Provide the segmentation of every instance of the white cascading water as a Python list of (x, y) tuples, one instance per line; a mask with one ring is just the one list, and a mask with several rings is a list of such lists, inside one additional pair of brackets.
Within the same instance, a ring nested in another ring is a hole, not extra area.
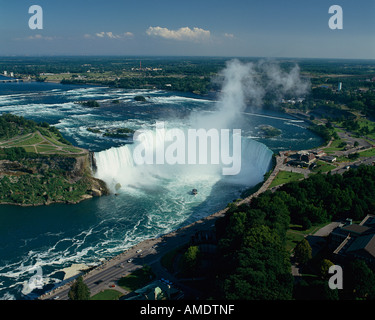
[(249, 138), (242, 138), (241, 147), (241, 170), (239, 174), (235, 175), (222, 175), (222, 169), (223, 165), (209, 164), (176, 164), (172, 165), (168, 164), (149, 164), (137, 165), (134, 161), (133, 154), (136, 147), (142, 142), (145, 150), (152, 149), (154, 155), (162, 145), (162, 141), (163, 137), (155, 134), (144, 141), (118, 147), (95, 153), (95, 158), (97, 170), (96, 177), (106, 182), (112, 192), (124, 191), (132, 189), (142, 189), (143, 187), (162, 186), (164, 180), (172, 180), (176, 183), (186, 184), (190, 180), (193, 184), (203, 180), (208, 183), (212, 184), (220, 180), (233, 184), (247, 186), (252, 186), (262, 181), (264, 175), (269, 169), (272, 156), (272, 151), (265, 145)]
[[(169, 180), (180, 181), (182, 185), (188, 181), (204, 181), (211, 185), (218, 181), (222, 181), (239, 185), (252, 186), (262, 181), (264, 175), (270, 168), (272, 152), (268, 147), (256, 141), (241, 137), (241, 170), (239, 174), (222, 176), (221, 172), (223, 165), (148, 165), (136, 166), (133, 160), (133, 152), (138, 143), (143, 143), (145, 151), (152, 149), (154, 153), (158, 152), (158, 148), (163, 145), (161, 136), (151, 135), (142, 142), (102, 151), (95, 154), (97, 169), (96, 176), (106, 182), (112, 190), (121, 188), (125, 190), (129, 187), (142, 189), (142, 187), (156, 185), (163, 185), (163, 181)], [(260, 105), (266, 89), (270, 90), (275, 93), (285, 93), (290, 91), (297, 92), (304, 92), (306, 85), (299, 77), (299, 69), (295, 68), (288, 74), (276, 66), (270, 66), (266, 64), (255, 65), (251, 63), (244, 64), (237, 60), (231, 60), (222, 72), (223, 84), (219, 100), (216, 104), (216, 111), (210, 114), (199, 112), (191, 115), (187, 122), (192, 128), (208, 130), (212, 128), (219, 130), (223, 129), (236, 128), (247, 105), (246, 101), (256, 105)], [(264, 89), (258, 80), (260, 76), (258, 69), (263, 70), (268, 77), (268, 85)], [(185, 123), (185, 132), (189, 128)]]

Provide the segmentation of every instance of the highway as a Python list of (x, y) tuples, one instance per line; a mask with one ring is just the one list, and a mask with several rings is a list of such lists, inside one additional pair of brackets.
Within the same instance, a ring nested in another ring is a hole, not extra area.
[[(102, 290), (109, 289), (114, 285), (116, 289), (126, 294), (125, 290), (118, 287), (116, 283), (119, 279), (142, 267), (145, 264), (150, 265), (157, 278), (163, 278), (168, 279), (175, 283), (177, 282), (173, 275), (168, 273), (160, 264), (160, 259), (168, 252), (188, 242), (195, 233), (200, 230), (206, 230), (214, 225), (214, 221), (225, 214), (226, 208), (210, 216), (158, 238), (149, 239), (142, 242), (98, 266), (82, 276), (90, 291), (91, 295), (94, 295)], [(68, 294), (72, 281), (39, 297), (40, 300), (68, 300)], [(189, 290), (189, 288), (184, 287), (184, 290)], [(138, 249), (142, 251), (137, 253)], [(127, 261), (133, 259), (130, 263)]]

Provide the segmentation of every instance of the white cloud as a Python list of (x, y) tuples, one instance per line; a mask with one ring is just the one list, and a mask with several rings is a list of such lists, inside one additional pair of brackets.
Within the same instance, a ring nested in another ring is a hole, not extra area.
[(210, 36), (210, 31), (195, 27), (192, 30), (188, 27), (183, 27), (177, 30), (170, 30), (167, 28), (163, 28), (158, 26), (156, 27), (149, 27), (145, 32), (150, 36), (156, 36), (168, 39), (187, 41), (200, 41), (208, 39)]
[(228, 38), (234, 38), (234, 34), (228, 33), (224, 33), (224, 36)]
[[(101, 38), (119, 39), (134, 37), (134, 34), (130, 32), (126, 32), (121, 34), (115, 34), (112, 32), (98, 32), (100, 33), (96, 33), (95, 36)], [(85, 34), (84, 37), (87, 38), (92, 38), (92, 36), (88, 34)]]
[(14, 40), (53, 40), (56, 38), (54, 37), (48, 36), (44, 36), (40, 34), (36, 34), (25, 38), (17, 38)]

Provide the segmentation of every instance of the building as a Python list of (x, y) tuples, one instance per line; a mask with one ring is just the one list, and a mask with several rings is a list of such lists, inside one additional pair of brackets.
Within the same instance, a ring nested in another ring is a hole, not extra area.
[(349, 219), (344, 223), (340, 225), (332, 231), (329, 237), (329, 247), (333, 252), (334, 257), (338, 260), (349, 260), (362, 259), (375, 267), (375, 216), (369, 215), (364, 218), (360, 224), (353, 224)]
[(321, 156), (320, 159), (321, 160), (328, 162), (331, 162), (332, 163), (336, 161), (337, 159), (336, 157), (332, 156)]
[(316, 156), (314, 157), (319, 158), (327, 155), (326, 154), (323, 150), (322, 150), (312, 150), (312, 153)]
[(311, 164), (316, 158), (314, 154), (312, 153), (304, 153), (306, 154), (302, 154), (300, 158), (301, 161), (307, 163), (307, 164)]
[(305, 151), (300, 151), (298, 152), (289, 156), (290, 160), (287, 162), (288, 164), (293, 166), (308, 167), (316, 160), (314, 153)]
[(178, 289), (171, 283), (167, 280), (162, 279), (154, 281), (143, 287), (134, 291), (130, 296), (125, 296), (119, 299), (122, 300), (150, 300), (148, 301), (155, 300), (179, 300), (183, 299), (184, 295), (182, 291)]
[(342, 89), (342, 82), (339, 82), (338, 85), (338, 91), (339, 93)]

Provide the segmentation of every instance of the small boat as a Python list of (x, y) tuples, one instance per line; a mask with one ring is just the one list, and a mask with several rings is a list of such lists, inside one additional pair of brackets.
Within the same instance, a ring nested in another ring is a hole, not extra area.
[(197, 194), (197, 189), (192, 189), (192, 194), (195, 195)]

